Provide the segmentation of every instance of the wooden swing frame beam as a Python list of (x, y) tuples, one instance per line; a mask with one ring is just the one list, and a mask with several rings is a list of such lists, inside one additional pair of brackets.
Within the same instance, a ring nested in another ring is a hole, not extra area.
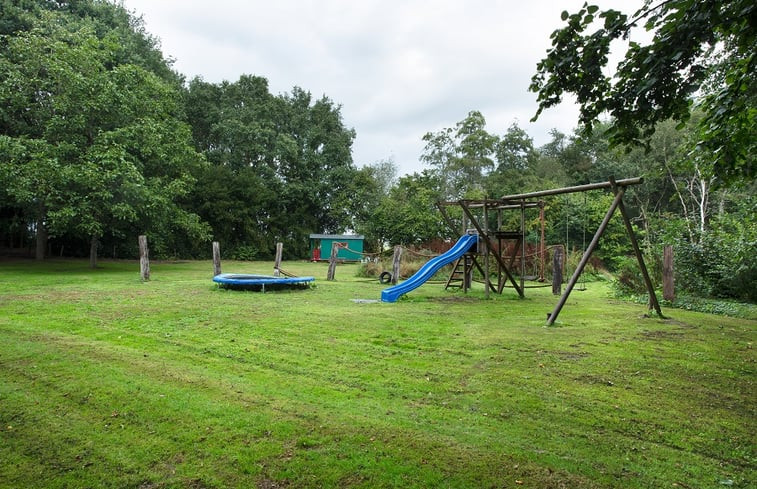
[[(543, 201), (533, 202), (528, 200), (561, 194), (583, 192), (592, 190), (609, 189), (616, 195), (601, 223), (579, 262), (558, 302), (548, 317), (547, 326), (553, 325), (582, 273), (615, 211), (619, 209), (649, 295), (649, 310), (654, 309), (659, 317), (664, 317), (639, 246), (629, 217), (622, 200), (627, 186), (643, 184), (643, 178), (639, 177), (619, 180), (610, 177), (609, 181), (505, 196), (498, 199), (474, 199), (440, 202), (436, 203), (446, 223), (454, 230), (455, 225), (443, 207), (452, 205), (461, 207), (465, 218), (469, 219), (485, 242), (487, 257), (489, 253), (493, 255), (521, 298), (525, 297), (523, 284), (524, 264), (521, 262), (521, 285), (517, 283), (499, 254), (494, 252), (487, 228), (480, 225), (470, 209), (483, 208), (486, 217), (488, 209), (505, 210), (521, 209), (521, 246), (525, 249), (525, 208), (543, 207)], [(487, 283), (487, 294), (492, 284)]]

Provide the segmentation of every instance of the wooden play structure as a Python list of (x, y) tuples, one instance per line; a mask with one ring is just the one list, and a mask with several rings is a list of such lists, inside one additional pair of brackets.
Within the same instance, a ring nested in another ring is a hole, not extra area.
[[(462, 222), (463, 232), (477, 232), (479, 237), (479, 248), (466, 253), (455, 262), (445, 287), (460, 287), (466, 291), (470, 286), (470, 278), (475, 267), (483, 277), (487, 298), (490, 292), (501, 293), (508, 282), (521, 298), (525, 296), (525, 274), (526, 210), (531, 209), (540, 209), (541, 237), (538, 251), (544, 264), (544, 202), (541, 198), (562, 194), (585, 192), (593, 190), (608, 189), (614, 193), (615, 197), (571, 277), (557, 304), (547, 318), (547, 325), (553, 325), (582, 273), (615, 211), (619, 209), (649, 294), (649, 307), (662, 317), (660, 306), (627, 212), (623, 204), (623, 197), (626, 187), (643, 183), (643, 178), (633, 178), (618, 180), (612, 178), (604, 182), (506, 196), (496, 199), (466, 199), (436, 203), (442, 215), (453, 232), (459, 230), (447, 211), (452, 205), (462, 210)], [(520, 215), (520, 228), (516, 230), (501, 230), (504, 211), (518, 211)], [(490, 215), (496, 212), (497, 222), (495, 229), (489, 229)], [(509, 242), (512, 251), (505, 257), (503, 251)], [(496, 262), (493, 275), (490, 266), (490, 259)], [(519, 269), (519, 281), (515, 277), (514, 270), (517, 265)], [(519, 253), (521, 263), (515, 264)]]

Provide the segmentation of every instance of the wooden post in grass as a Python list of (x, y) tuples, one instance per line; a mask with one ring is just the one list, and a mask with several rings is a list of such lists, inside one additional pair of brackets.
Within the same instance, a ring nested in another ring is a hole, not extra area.
[(662, 268), (663, 276), (663, 299), (671, 302), (675, 299), (674, 278), (674, 266), (673, 249), (671, 245), (665, 245), (663, 251), (663, 270)]
[(562, 245), (558, 245), (554, 247), (553, 256), (553, 270), (552, 291), (553, 295), (561, 295), (561, 286), (563, 279), (563, 270), (564, 250)]
[(327, 281), (333, 281), (335, 276), (335, 271), (337, 263), (338, 243), (333, 241), (332, 246), (331, 253), (329, 262), (329, 266), (327, 274)]
[(220, 246), (219, 242), (214, 241), (212, 244), (213, 266), (213, 275), (214, 277), (222, 273), (221, 269)]
[(400, 273), (400, 268), (402, 252), (402, 247), (398, 245), (394, 246), (393, 264), (392, 269), (391, 284), (396, 285), (398, 281)]
[(149, 281), (150, 277), (149, 255), (149, 251), (147, 242), (147, 238), (145, 235), (141, 235), (138, 237), (140, 256), (140, 276), (143, 281)]
[(276, 277), (280, 277), (280, 267), (282, 259), (283, 247), (283, 243), (277, 242), (276, 246), (276, 250), (273, 275)]

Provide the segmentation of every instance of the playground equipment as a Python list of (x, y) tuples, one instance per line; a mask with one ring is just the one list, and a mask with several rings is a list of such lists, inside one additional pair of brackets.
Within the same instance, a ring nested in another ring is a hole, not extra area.
[(432, 277), (441, 267), (454, 262), (477, 245), (478, 241), (478, 234), (472, 232), (471, 234), (463, 235), (449, 251), (430, 260), (425, 264), (413, 275), (402, 283), (383, 290), (381, 294), (381, 300), (384, 302), (396, 302), (400, 296), (405, 294), (415, 289), (420, 286)]
[(224, 288), (242, 290), (252, 290), (265, 292), (267, 287), (268, 290), (277, 290), (289, 288), (305, 288), (309, 286), (309, 283), (314, 281), (314, 277), (307, 276), (303, 277), (279, 277), (262, 275), (246, 274), (221, 274), (213, 277), (213, 281), (219, 284), (220, 287)]
[[(449, 227), (454, 230), (457, 226), (450, 217), (445, 208), (449, 206), (461, 207), (463, 220), (463, 229), (473, 226), (478, 234), (479, 254), (467, 253), (468, 248), (462, 251), (457, 247), (465, 236), (453, 247), (457, 256), (453, 259), (445, 258), (444, 264), (451, 263), (465, 255), (471, 264), (463, 266), (466, 274), (475, 266), (484, 278), (487, 298), (490, 290), (501, 294), (508, 280), (520, 297), (524, 297), (525, 257), (525, 217), (527, 209), (540, 208), (540, 219), (543, 223), (544, 202), (536, 199), (550, 196), (604, 189), (612, 190), (615, 196), (593, 238), (586, 248), (581, 258), (557, 304), (547, 318), (547, 325), (553, 325), (582, 273), (615, 211), (619, 209), (649, 295), (649, 307), (662, 317), (662, 313), (629, 217), (622, 201), (626, 187), (643, 183), (642, 177), (617, 180), (610, 176), (609, 181), (505, 196), (498, 199), (465, 199), (436, 204)], [(401, 284), (382, 291), (382, 300), (393, 303), (399, 296), (412, 290), (427, 280), (429, 276), (416, 277), (420, 272)], [(520, 229), (516, 231), (501, 231), (502, 212), (506, 210), (520, 210)], [(508, 240), (516, 242), (510, 258), (502, 257), (503, 243)], [(517, 255), (520, 248), (520, 281), (516, 281), (512, 272)], [(497, 229), (489, 230), (489, 211), (497, 212)], [(489, 265), (490, 257), (496, 261), (496, 285), (492, 280)], [(540, 246), (541, 262), (544, 263), (543, 228)], [(474, 210), (483, 211), (483, 216), (475, 216)], [(482, 256), (484, 262), (483, 266), (478, 262)], [(448, 256), (451, 251), (441, 256)]]

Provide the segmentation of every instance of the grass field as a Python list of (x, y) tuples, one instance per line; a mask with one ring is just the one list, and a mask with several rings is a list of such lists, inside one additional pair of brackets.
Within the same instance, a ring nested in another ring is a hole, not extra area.
[[(0, 488), (217, 488), (422, 487), (483, 488), (693, 488), (753, 487), (757, 484), (755, 364), (757, 321), (666, 309), (667, 319), (645, 317), (646, 307), (612, 300), (607, 284), (589, 282), (587, 291), (574, 292), (554, 328), (543, 327), (556, 300), (549, 289), (528, 289), (526, 300), (511, 292), (485, 300), (481, 285), (466, 296), (429, 283), (395, 304), (354, 302), (380, 297), (380, 283), (355, 277), (356, 265), (339, 265), (334, 283), (325, 281), (326, 264), (285, 263), (287, 271), (317, 277), (315, 289), (260, 293), (219, 290), (212, 283), (210, 262), (152, 263), (152, 280), (142, 284), (135, 262), (104, 262), (92, 272), (84, 261), (6, 261), (0, 269)], [(271, 263), (224, 262), (224, 272), (271, 273)]]

